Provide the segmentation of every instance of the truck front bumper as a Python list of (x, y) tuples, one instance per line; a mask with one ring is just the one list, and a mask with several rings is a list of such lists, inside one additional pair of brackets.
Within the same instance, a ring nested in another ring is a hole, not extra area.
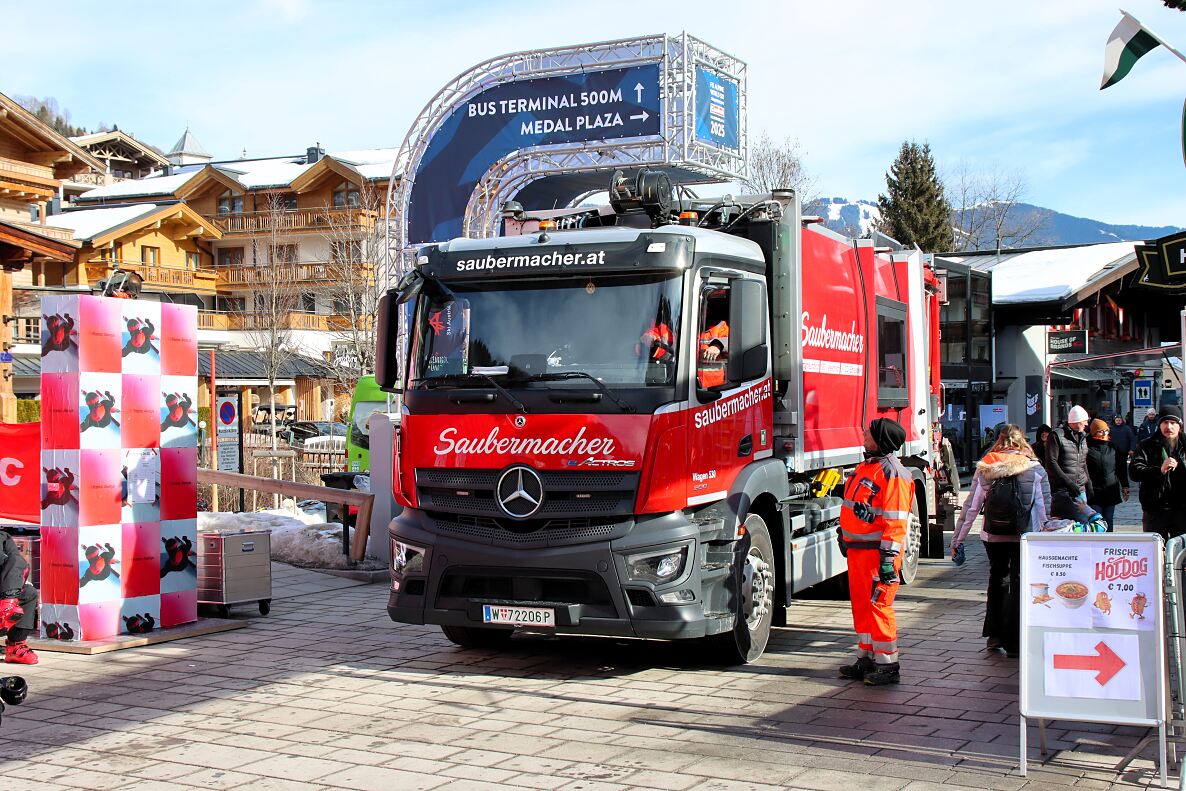
[[(704, 567), (706, 547), (700, 541), (699, 528), (680, 512), (633, 520), (613, 526), (609, 539), (526, 548), (504, 544), (495, 537), (453, 535), (438, 528), (437, 519), (418, 509), (405, 509), (391, 522), (389, 530), (393, 546), (392, 584), (387, 609), (392, 620), (401, 623), (483, 627), (482, 610), (484, 604), (553, 608), (555, 615), (554, 633), (658, 639), (683, 639), (701, 637), (733, 628), (732, 617), (707, 614), (705, 590), (722, 589), (730, 571), (715, 564)], [(677, 550), (682, 546), (689, 548), (680, 574), (660, 584), (630, 578), (625, 558), (643, 552)], [(662, 604), (659, 596), (675, 592), (687, 602)]]

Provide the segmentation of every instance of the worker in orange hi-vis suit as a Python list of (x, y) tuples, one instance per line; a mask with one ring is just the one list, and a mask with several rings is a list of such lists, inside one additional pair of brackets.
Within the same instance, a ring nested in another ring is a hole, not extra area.
[(729, 327), (725, 321), (721, 321), (699, 334), (698, 343), (699, 362), (698, 379), (702, 388), (706, 388), (723, 385), (726, 380), (725, 372), (726, 362), (721, 355), (728, 355), (729, 343)]
[(855, 629), (858, 636), (858, 657), (855, 663), (840, 668), (841, 678), (859, 679), (872, 686), (899, 683), (900, 674), (896, 621), (892, 605), (898, 588), (902, 556), (906, 542), (913, 495), (913, 482), (909, 473), (895, 455), (905, 441), (905, 429), (893, 420), (880, 418), (872, 421), (864, 432), (864, 447), (868, 455), (846, 481), (840, 521), (840, 545), (848, 560), (850, 597)]

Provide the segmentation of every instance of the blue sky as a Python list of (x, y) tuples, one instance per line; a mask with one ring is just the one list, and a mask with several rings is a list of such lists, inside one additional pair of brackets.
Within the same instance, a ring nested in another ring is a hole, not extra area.
[[(799, 139), (822, 194), (871, 199), (884, 187), (884, 173), (904, 138), (929, 141), (942, 170), (964, 161), (973, 169), (1017, 169), (1027, 177), (1029, 202), (1114, 223), (1186, 225), (1186, 174), (1179, 140), (1186, 66), (1162, 48), (1146, 56), (1122, 83), (1099, 92), (1104, 43), (1120, 16), (1113, 1), (1095, 0), (978, 3), (958, 1), (732, 2), (622, 3), (365, 2), (302, 0), (207, 1), (198, 3), (74, 2), (7, 4), (5, 50), (0, 92), (56, 97), (82, 126), (112, 123), (162, 148), (170, 148), (187, 125), (217, 158), (293, 153), (318, 140), (329, 150), (398, 146), (415, 115), (441, 86), (471, 65), (504, 52), (651, 33), (687, 31), (748, 62), (749, 129)], [(1125, 9), (1179, 49), (1186, 49), (1186, 14), (1166, 9), (1159, 0), (1130, 0)]]

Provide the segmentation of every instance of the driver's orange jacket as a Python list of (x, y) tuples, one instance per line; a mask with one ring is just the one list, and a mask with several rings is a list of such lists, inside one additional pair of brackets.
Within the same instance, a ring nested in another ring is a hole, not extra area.
[(726, 321), (722, 321), (699, 334), (699, 346), (698, 379), (702, 388), (708, 388), (725, 384), (725, 360), (719, 357), (715, 360), (709, 361), (704, 356), (708, 347), (715, 343), (720, 347), (722, 353), (727, 353), (729, 348), (729, 328)]
[[(653, 359), (659, 360), (665, 358), (670, 353), (669, 349), (674, 345), (675, 340), (674, 335), (666, 323), (658, 323), (651, 326), (642, 336), (642, 340), (656, 345), (652, 355)], [(666, 344), (666, 348), (658, 344)]]
[(901, 553), (906, 540), (914, 485), (910, 474), (894, 454), (869, 457), (856, 468), (845, 483), (840, 523), (842, 540), (848, 549), (875, 549), (895, 554)]

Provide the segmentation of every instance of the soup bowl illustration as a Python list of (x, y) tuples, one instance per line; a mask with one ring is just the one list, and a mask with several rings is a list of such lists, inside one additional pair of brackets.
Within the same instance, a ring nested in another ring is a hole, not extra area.
[(1068, 608), (1074, 609), (1083, 606), (1087, 600), (1089, 591), (1088, 586), (1080, 582), (1072, 581), (1066, 581), (1057, 585), (1055, 589), (1056, 596), (1061, 603)]

